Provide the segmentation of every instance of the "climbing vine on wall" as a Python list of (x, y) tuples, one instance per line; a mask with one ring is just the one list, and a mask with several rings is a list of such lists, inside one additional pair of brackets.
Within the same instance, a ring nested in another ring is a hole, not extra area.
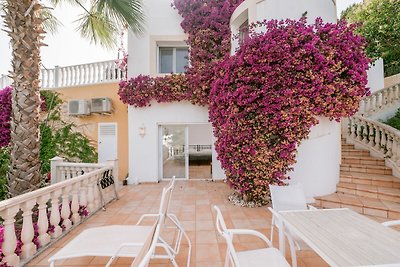
[(140, 75), (120, 84), (120, 96), (123, 101), (135, 107), (149, 106), (152, 99), (158, 102), (168, 102), (188, 100), (197, 105), (209, 105), (209, 116), (213, 126), (218, 157), (227, 176), (227, 181), (243, 199), (264, 205), (268, 200), (268, 184), (273, 183), (283, 184), (296, 159), (297, 148), (301, 141), (308, 136), (311, 127), (319, 122), (315, 116), (324, 116), (337, 121), (342, 117), (354, 114), (358, 108), (359, 99), (368, 93), (366, 76), (369, 60), (364, 53), (365, 43), (364, 39), (354, 34), (354, 28), (343, 21), (333, 24), (325, 24), (318, 18), (313, 25), (308, 25), (305, 18), (295, 21), (263, 21), (251, 26), (250, 32), (235, 55), (229, 57), (230, 37), (229, 19), (233, 11), (241, 1), (230, 1), (174, 0), (174, 6), (183, 18), (181, 25), (188, 37), (191, 65), (184, 74), (175, 74), (159, 78)]

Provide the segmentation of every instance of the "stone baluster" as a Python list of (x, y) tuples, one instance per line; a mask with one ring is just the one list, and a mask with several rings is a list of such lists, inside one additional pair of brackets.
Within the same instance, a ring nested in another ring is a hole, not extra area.
[(351, 117), (349, 119), (349, 128), (350, 132), (349, 133), (350, 137), (354, 140), (356, 140), (356, 126), (355, 119)]
[(398, 138), (395, 134), (393, 137), (392, 150), (392, 161), (396, 163), (397, 166), (397, 162), (399, 158), (398, 155), (399, 157), (398, 153), (399, 153), (398, 147), (399, 145)]
[(361, 115), (367, 114), (366, 113), (366, 102), (365, 104), (366, 99), (362, 99), (360, 102), (359, 109), (359, 113), (361, 113)]
[(390, 87), (389, 90), (389, 103), (392, 104), (395, 102), (394, 89), (394, 87)]
[(394, 86), (395, 98), (397, 101), (400, 97), (399, 92), (400, 88), (400, 85), (398, 84)]
[(382, 128), (381, 135), (381, 144), (380, 151), (384, 154), (385, 154), (386, 146), (387, 142), (386, 135), (385, 131)]
[(361, 120), (358, 120), (357, 123), (357, 139), (360, 141), (364, 140), (363, 139), (363, 128), (364, 128)]
[(90, 179), (86, 182), (87, 189), (88, 187), (87, 196), (87, 200), (88, 206), (87, 206), (90, 213), (93, 213), (94, 209), (95, 211), (94, 200), (94, 186)]
[(47, 208), (47, 202), (49, 198), (50, 200), (50, 194), (46, 194), (38, 198), (38, 209), (39, 213), (38, 220), (37, 225), (38, 223), (38, 236), (39, 246), (42, 247), (49, 243), (51, 238), (49, 234), (47, 233), (48, 229), (48, 225)]
[(386, 143), (386, 156), (391, 157), (392, 157), (392, 151), (393, 137), (391, 133), (385, 131), (386, 133), (387, 138)]
[(85, 183), (87, 182), (85, 181), (81, 181), (80, 186), (80, 205), (87, 207), (88, 206), (87, 197), (87, 188)]
[(370, 115), (377, 110), (377, 97), (376, 95), (372, 95), (371, 98), (371, 103), (372, 101), (371, 106), (371, 113), (367, 114)]
[(23, 222), (21, 234), (22, 247), (21, 250), (21, 257), (24, 259), (28, 258), (36, 253), (36, 245), (31, 241), (33, 241), (34, 233), (34, 228), (32, 218), (32, 213), (33, 215), (32, 209), (36, 203), (36, 200), (30, 200), (25, 202), (21, 205), (21, 206), (23, 213)]
[(367, 144), (368, 142), (368, 132), (367, 125), (365, 121), (362, 121), (361, 135), (361, 139), (364, 144)]
[(96, 174), (98, 175), (95, 175), (95, 180), (93, 181), (94, 189), (94, 204), (95, 208), (99, 208), (102, 204), (100, 198), (99, 187), (97, 185), (97, 181), (100, 176), (100, 174)]
[(60, 219), (59, 200), (60, 194), (61, 196), (62, 190), (60, 189), (55, 191), (54, 191), (51, 196), (51, 202), (52, 206), (51, 209), (50, 221), (50, 225), (54, 227), (54, 232), (50, 235), (54, 238), (56, 238), (58, 237), (62, 234), (62, 230), (60, 226), (59, 227)]
[(46, 71), (47, 70), (43, 69), (41, 71), (41, 82), (40, 86), (43, 88), (46, 88)]
[(71, 218), (74, 225), (77, 225), (80, 221), (81, 219), (79, 213), (79, 183), (77, 183), (73, 185), (72, 195), (71, 208), (72, 216)]
[(369, 97), (367, 98), (365, 98), (365, 110), (363, 114), (368, 115), (370, 112), (371, 107), (370, 106), (371, 98)]
[(380, 150), (381, 148), (380, 149), (381, 145), (380, 143), (381, 139), (381, 133), (379, 127), (375, 127), (375, 148), (376, 150)]
[(10, 266), (17, 266), (20, 261), (19, 257), (15, 254), (15, 250), (17, 245), (17, 239), (15, 233), (15, 225), (14, 227), (15, 220), (15, 216), (19, 210), (19, 206), (14, 206), (4, 210), (0, 212), (0, 215), (3, 219), (4, 234), (3, 237), (4, 241), (2, 245), (2, 252), (4, 256), (2, 263), (6, 262)]
[(368, 140), (369, 140), (368, 144), (370, 147), (374, 147), (374, 135), (375, 129), (373, 124), (368, 122), (367, 124), (368, 130)]
[(71, 210), (70, 211), (69, 199), (69, 195), (71, 188), (70, 186), (63, 188), (62, 196), (62, 200), (61, 217), (63, 220), (62, 224), (65, 230), (69, 230), (71, 228), (72, 224), (71, 220), (69, 218)]

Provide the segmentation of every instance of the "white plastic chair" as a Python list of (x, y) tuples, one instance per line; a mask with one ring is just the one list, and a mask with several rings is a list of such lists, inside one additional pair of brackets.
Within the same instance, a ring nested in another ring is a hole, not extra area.
[(389, 227), (394, 226), (400, 225), (400, 220), (392, 220), (390, 221), (382, 222), (382, 225)]
[[(268, 207), (272, 214), (271, 228), (270, 239), (273, 243), (274, 231), (274, 226), (279, 227), (279, 216), (277, 212), (282, 211), (294, 210), (298, 210), (317, 209), (311, 205), (307, 205), (306, 198), (303, 190), (300, 184), (292, 184), (294, 185), (281, 186), (273, 185), (269, 185), (270, 192), (271, 196), (272, 208)], [(293, 243), (294, 247), (298, 250), (310, 249), (300, 238), (286, 230), (284, 232), (288, 239), (289, 243)], [(292, 265), (295, 266), (297, 261), (295, 251), (291, 249)]]
[[(234, 267), (256, 267), (260, 266), (261, 267), (265, 266), (274, 267), (290, 267), (289, 263), (285, 259), (278, 249), (272, 247), (272, 244), (268, 238), (259, 232), (254, 230), (246, 229), (227, 229), (227, 228), (220, 210), (217, 206), (213, 206), (217, 214), (216, 223), (216, 227), (219, 234), (226, 240), (227, 246), (227, 250), (225, 262), (225, 267), (229, 266), (230, 262)], [(266, 248), (257, 249), (253, 250), (241, 251), (236, 251), (233, 245), (233, 235), (250, 235), (255, 236), (259, 238), (265, 242)]]
[[(164, 225), (163, 228), (174, 228), (178, 231), (177, 236), (173, 245), (169, 244), (160, 236), (159, 241), (163, 244), (168, 247), (170, 251), (172, 251), (174, 255), (178, 255), (180, 251), (182, 237), (186, 237), (185, 238), (188, 244), (188, 248), (187, 267), (191, 266), (190, 265), (191, 253), (191, 243), (190, 239), (185, 231), (183, 226), (178, 219), (176, 215), (170, 212), (170, 205), (172, 197), (172, 193), (175, 187), (176, 180), (174, 175), (170, 182), (171, 192), (166, 200), (164, 204), (167, 205), (164, 207), (165, 211), (165, 219), (169, 219), (173, 225), (171, 226), (166, 225), (166, 221), (163, 221)], [(138, 226), (145, 218), (152, 217), (157, 217), (159, 214), (143, 214), (138, 221), (137, 224)], [(166, 258), (167, 255), (160, 255), (156, 258)]]
[[(86, 256), (109, 256), (110, 259), (106, 266), (110, 266), (113, 261), (116, 257), (137, 257), (142, 253), (146, 252), (145, 260), (149, 261), (149, 257), (156, 258), (168, 258), (175, 267), (178, 266), (175, 260), (175, 256), (174, 251), (171, 251), (170, 247), (163, 242), (160, 242), (160, 232), (165, 223), (165, 217), (167, 213), (168, 204), (174, 183), (174, 179), (172, 179), (169, 185), (162, 190), (159, 212), (156, 217), (156, 227), (152, 226), (130, 225), (114, 225), (90, 228), (83, 231), (72, 240), (65, 246), (49, 258), (50, 266), (54, 267), (55, 261), (65, 259)], [(155, 246), (163, 248), (165, 254), (158, 255), (154, 255), (154, 250)], [(146, 251), (145, 246), (149, 242), (149, 238), (152, 238), (150, 249)], [(137, 266), (147, 266), (140, 263), (146, 261), (134, 261), (133, 264), (140, 264)]]

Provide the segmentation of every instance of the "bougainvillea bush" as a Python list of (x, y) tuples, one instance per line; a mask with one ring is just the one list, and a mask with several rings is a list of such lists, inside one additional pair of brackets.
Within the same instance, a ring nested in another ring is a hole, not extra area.
[(210, 117), (217, 140), (215, 146), (229, 183), (244, 198), (261, 204), (267, 201), (269, 183), (281, 183), (288, 178), (287, 174), (296, 160), (296, 150), (301, 141), (307, 137), (312, 126), (318, 123), (316, 116), (324, 116), (335, 120), (352, 115), (357, 111), (360, 99), (368, 93), (365, 73), (369, 62), (362, 49), (365, 44), (362, 38), (353, 34), (353, 28), (342, 21), (337, 24), (323, 24), (319, 18), (314, 25), (307, 25), (305, 19), (298, 20), (259, 22), (256, 28), (263, 29), (262, 33), (253, 32), (241, 46), (235, 55), (222, 62), (219, 67), (220, 75), (215, 81), (210, 96)]
[(10, 141), (10, 128), (11, 106), (11, 94), (12, 88), (8, 86), (0, 90), (0, 103), (2, 103), (0, 106), (0, 148), (1, 148), (8, 145)]
[(341, 117), (349, 116), (355, 113), (360, 99), (368, 93), (366, 75), (369, 61), (364, 52), (365, 40), (353, 33), (354, 27), (343, 21), (333, 24), (325, 24), (318, 18), (313, 25), (308, 25), (305, 18), (298, 20), (259, 22), (250, 27), (249, 35), (233, 57), (229, 55), (231, 33), (228, 25), (232, 12), (242, 1), (190, 0), (174, 0), (174, 6), (183, 18), (181, 25), (188, 38), (190, 49), (190, 65), (185, 74), (176, 74), (159, 78), (140, 75), (120, 84), (119, 94), (122, 101), (136, 107), (149, 106), (151, 100), (166, 102), (188, 100), (197, 105), (209, 105), (209, 117), (214, 129), (218, 157), (227, 176), (227, 181), (244, 200), (262, 204), (266, 203), (269, 194), (268, 183), (283, 184), (291, 167), (296, 161), (296, 150), (301, 141), (307, 137), (312, 126), (318, 123), (317, 116), (324, 116), (339, 121)]

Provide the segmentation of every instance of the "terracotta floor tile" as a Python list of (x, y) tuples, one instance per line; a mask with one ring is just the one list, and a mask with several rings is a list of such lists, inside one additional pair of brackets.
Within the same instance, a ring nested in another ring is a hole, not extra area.
[(197, 244), (196, 247), (196, 263), (201, 262), (216, 262), (220, 261), (220, 257), (219, 248), (217, 244)]
[(196, 234), (196, 244), (217, 244), (217, 241), (216, 232), (212, 230), (210, 231), (197, 231)]

